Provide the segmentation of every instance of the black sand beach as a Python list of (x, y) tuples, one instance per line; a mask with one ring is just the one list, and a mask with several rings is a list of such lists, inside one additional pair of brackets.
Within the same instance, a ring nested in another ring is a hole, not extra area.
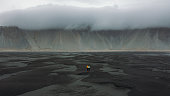
[[(40, 53), (36, 52), (32, 53), (26, 52), (21, 52), (17, 53), (13, 52), (0, 52), (0, 96), (170, 96), (170, 56), (168, 53), (148, 52), (125, 52), (91, 53), (51, 53), (45, 52)], [(91, 65), (91, 71), (86, 73), (86, 67), (87, 63)]]

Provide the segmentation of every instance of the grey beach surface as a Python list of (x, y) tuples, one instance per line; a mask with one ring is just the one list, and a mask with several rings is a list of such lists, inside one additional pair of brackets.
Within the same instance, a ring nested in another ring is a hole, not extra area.
[[(58, 52), (59, 53), (51, 52), (0, 52), (0, 96), (170, 96), (170, 57), (169, 53), (161, 52), (88, 52), (74, 52), (70, 53)], [(86, 65), (88, 64), (92, 67), (90, 72), (86, 72)]]

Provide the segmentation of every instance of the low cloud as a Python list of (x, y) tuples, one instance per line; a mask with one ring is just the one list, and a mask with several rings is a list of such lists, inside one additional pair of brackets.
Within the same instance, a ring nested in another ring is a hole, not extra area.
[(49, 5), (42, 5), (44, 6), (40, 6), (26, 9), (22, 10), (18, 10), (2, 13), (0, 15), (0, 25), (3, 26), (17, 26), (24, 29), (40, 29), (61, 28), (67, 28), (65, 29), (79, 28), (85, 26), (91, 26), (93, 30), (108, 29), (121, 29), (132, 28), (132, 29), (136, 28), (157, 27), (170, 27), (170, 8), (167, 4), (167, 6), (152, 6), (154, 7), (148, 6), (131, 9), (121, 9), (116, 6), (111, 7), (91, 8), (84, 8), (69, 6)]

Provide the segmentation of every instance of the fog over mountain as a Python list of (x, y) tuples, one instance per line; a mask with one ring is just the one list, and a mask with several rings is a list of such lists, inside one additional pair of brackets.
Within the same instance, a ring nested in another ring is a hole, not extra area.
[[(51, 51), (98, 51), (119, 50), (170, 50), (170, 0), (145, 0), (141, 1), (133, 0), (126, 0), (128, 1), (119, 0), (119, 4), (116, 3), (117, 0), (110, 0), (104, 3), (102, 0), (87, 0), (88, 1), (80, 0), (64, 0), (60, 3), (59, 0), (37, 0), (38, 3), (34, 2), (39, 6), (34, 6), (27, 8), (20, 8), (17, 10), (12, 10), (3, 12), (0, 8), (0, 51), (9, 50), (15, 50), (20, 51), (24, 50), (33, 51), (42, 51), (46, 50)], [(14, 0), (17, 6), (24, 4), (28, 6), (33, 3), (34, 0), (27, 1), (27, 3), (21, 0)], [(46, 4), (39, 5), (40, 1), (46, 1)], [(110, 2), (115, 1), (114, 5)], [(2, 0), (6, 3), (8, 1)], [(47, 2), (49, 2), (54, 2), (51, 4)], [(126, 1), (126, 4), (122, 3)]]
[(89, 26), (94, 30), (98, 30), (121, 29), (134, 29), (156, 27), (170, 27), (170, 11), (169, 4), (153, 4), (153, 6), (149, 5), (143, 5), (142, 7), (130, 8), (118, 8), (120, 7), (115, 5), (111, 6), (97, 8), (87, 7), (89, 8), (81, 7), (70, 6), (58, 5), (52, 5), (48, 4), (50, 5), (44, 5), (25, 9), (12, 11), (5, 12), (0, 14), (0, 25), (3, 26), (17, 26), (23, 29), (56, 29), (60, 28), (69, 29), (79, 28), (77, 29), (83, 28)]

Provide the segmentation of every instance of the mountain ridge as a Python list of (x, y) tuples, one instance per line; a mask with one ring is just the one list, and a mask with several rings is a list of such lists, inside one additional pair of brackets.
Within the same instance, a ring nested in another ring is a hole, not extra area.
[(134, 50), (138, 51), (143, 50), (170, 50), (170, 28), (151, 28), (139, 29), (107, 30), (91, 30), (90, 28), (79, 30), (73, 29), (67, 30), (69, 29), (57, 29), (35, 30), (31, 30), (21, 29), (15, 26), (1, 26), (0, 29), (0, 51), (9, 50), (15, 50), (22, 51), (20, 50), (35, 51), (44, 51), (75, 51), (104, 51), (125, 50), (130, 51)]

